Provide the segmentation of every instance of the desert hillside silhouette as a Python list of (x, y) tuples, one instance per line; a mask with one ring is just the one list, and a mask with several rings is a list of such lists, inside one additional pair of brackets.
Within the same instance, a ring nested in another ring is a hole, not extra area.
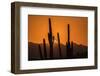
[[(59, 56), (59, 52), (58, 51), (59, 49), (57, 44), (54, 44), (53, 51), (54, 49), (53, 54), (53, 58), (50, 58), (49, 54), (50, 50), (49, 49), (49, 45), (47, 44), (46, 48), (47, 52), (47, 56), (45, 57), (43, 48), (43, 44), (36, 44), (36, 43), (29, 42), (28, 44), (29, 44), (28, 52), (29, 50), (28, 54), (29, 58), (28, 56), (28, 60), (43, 60), (47, 59), (45, 60), (50, 59), (72, 59), (83, 58), (87, 58), (88, 57), (87, 46), (81, 45), (79, 45), (75, 43), (73, 43), (73, 57), (69, 58), (68, 58), (67, 54), (66, 47), (65, 45), (61, 44), (61, 51), (62, 57)], [(39, 45), (41, 46), (41, 54), (38, 47), (38, 46)], [(42, 53), (42, 57), (41, 55)]]

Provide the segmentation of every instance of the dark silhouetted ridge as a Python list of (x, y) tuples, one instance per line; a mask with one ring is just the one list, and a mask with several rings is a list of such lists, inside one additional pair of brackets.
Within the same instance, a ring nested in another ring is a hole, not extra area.
[[(44, 47), (43, 44), (41, 44), (29, 42), (28, 45), (28, 60), (51, 60), (52, 58), (55, 59), (72, 59), (83, 58), (87, 58), (88, 56), (88, 47), (83, 45), (78, 45), (80, 44), (73, 43), (73, 54), (72, 58), (68, 58), (66, 55), (66, 45), (60, 44), (61, 50), (61, 57), (59, 54), (59, 48), (57, 43), (54, 43), (53, 48), (53, 56), (54, 57), (50, 58), (50, 49), (48, 44), (46, 44), (46, 54), (47, 52), (46, 57), (45, 59), (45, 53), (43, 47)], [(39, 50), (41, 47), (41, 51)]]

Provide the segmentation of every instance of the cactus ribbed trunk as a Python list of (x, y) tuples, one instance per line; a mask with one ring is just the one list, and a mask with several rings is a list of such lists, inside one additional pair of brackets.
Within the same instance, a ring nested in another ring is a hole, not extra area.
[(57, 35), (58, 41), (59, 53), (59, 57), (62, 58), (61, 50), (60, 41), (60, 37), (58, 32)]

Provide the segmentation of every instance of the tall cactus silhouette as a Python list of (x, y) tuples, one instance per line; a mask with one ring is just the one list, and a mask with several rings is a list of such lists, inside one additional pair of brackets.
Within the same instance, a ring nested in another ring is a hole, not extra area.
[(68, 33), (67, 36), (68, 34), (68, 39), (66, 43), (66, 46), (67, 50), (66, 48), (67, 54), (67, 58), (71, 58), (71, 52), (70, 39), (70, 28), (69, 23), (67, 29), (68, 29)]
[(49, 29), (48, 38), (50, 49), (50, 58), (53, 58), (53, 49), (54, 37), (52, 33), (51, 20), (49, 17)]
[(70, 48), (70, 27), (68, 23), (68, 48)]
[(60, 42), (60, 38), (59, 33), (57, 33), (58, 43), (59, 53), (59, 57), (62, 58), (61, 49)]
[(70, 27), (68, 23), (68, 41), (66, 43), (66, 49), (67, 53), (66, 51), (67, 55), (67, 58), (72, 58), (73, 56), (73, 43), (74, 42), (70, 43)]
[(47, 56), (46, 45), (45, 39), (43, 37), (43, 42), (44, 52), (44, 56), (46, 60), (47, 58)]
[(38, 45), (40, 57), (42, 60), (43, 58), (41, 47), (39, 43)]

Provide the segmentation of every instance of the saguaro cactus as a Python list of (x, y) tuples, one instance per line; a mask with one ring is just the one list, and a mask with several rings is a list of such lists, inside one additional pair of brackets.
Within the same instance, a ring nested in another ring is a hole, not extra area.
[(68, 23), (68, 41), (66, 42), (66, 46), (67, 50), (66, 48), (67, 54), (67, 58), (72, 58), (73, 56), (73, 43), (74, 42), (70, 43), (70, 27)]
[(43, 59), (42, 52), (40, 44), (38, 44), (39, 52), (40, 54), (40, 58)]
[(70, 27), (68, 23), (68, 48), (70, 48)]
[(46, 60), (47, 56), (46, 45), (45, 39), (43, 37), (43, 42), (44, 52), (44, 56)]
[(50, 47), (50, 58), (53, 58), (53, 49), (54, 37), (52, 34), (52, 30), (51, 23), (51, 19), (49, 17), (49, 28), (48, 39)]
[(61, 58), (62, 57), (60, 44), (60, 37), (58, 32), (57, 35), (58, 41), (59, 53), (59, 57)]

